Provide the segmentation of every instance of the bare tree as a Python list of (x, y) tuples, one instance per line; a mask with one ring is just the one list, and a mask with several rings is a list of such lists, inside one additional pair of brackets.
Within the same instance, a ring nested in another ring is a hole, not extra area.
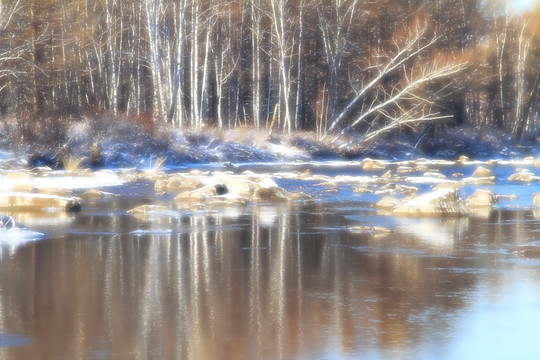
[(25, 11), (21, 0), (17, 0), (6, 4), (0, 0), (0, 35), (3, 41), (0, 44), (0, 93), (8, 87), (7, 79), (12, 78), (16, 79), (23, 74), (23, 70), (17, 70), (13, 64), (25, 63), (27, 61), (24, 56), (28, 49), (26, 42), (18, 42), (15, 36), (17, 32), (17, 17)]
[(330, 2), (320, 2), (317, 9), (320, 30), (322, 34), (322, 38), (328, 85), (327, 92), (328, 110), (325, 115), (334, 120), (338, 105), (338, 101), (342, 95), (340, 89), (340, 81), (343, 81), (343, 67), (348, 66), (344, 62), (344, 57), (349, 40), (352, 24), (358, 22), (365, 13), (359, 11), (359, 0), (334, 0)]
[(293, 42), (294, 38), (292, 26), (293, 21), (289, 2), (285, 0), (270, 0), (271, 6), (271, 11), (270, 15), (272, 20), (277, 52), (277, 63), (279, 74), (279, 85), (280, 101), (284, 106), (284, 117), (282, 127), (289, 134), (292, 130), (291, 117), (292, 103), (291, 94), (292, 88), (291, 69), (291, 65), (293, 54), (294, 46)]
[[(449, 78), (465, 68), (465, 62), (455, 62), (442, 63), (430, 57), (426, 58), (429, 49), (439, 40), (440, 36), (430, 34), (430, 30), (425, 23), (417, 23), (412, 31), (408, 32), (404, 39), (394, 39), (394, 52), (377, 54), (377, 58), (381, 60), (376, 66), (377, 71), (375, 76), (366, 84), (356, 90), (356, 94), (331, 124), (329, 132), (337, 129), (361, 100), (366, 100), (368, 93), (376, 93), (370, 96), (372, 100), (363, 107), (358, 115), (354, 116), (349, 124), (341, 128), (333, 137), (333, 143), (360, 123), (368, 123), (369, 130), (365, 138), (371, 138), (400, 125), (423, 121), (431, 121), (442, 118), (439, 114), (432, 112), (433, 106), (439, 92), (431, 93), (422, 90), (431, 83)], [(400, 79), (388, 89), (381, 85), (382, 79), (393, 74)], [(400, 76), (395, 75), (396, 71)]]

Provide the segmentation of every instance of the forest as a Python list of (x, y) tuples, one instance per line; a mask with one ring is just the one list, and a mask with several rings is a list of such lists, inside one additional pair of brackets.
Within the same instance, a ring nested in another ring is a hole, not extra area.
[(289, 134), (300, 130), (312, 131), (320, 138), (332, 142), (347, 134), (363, 142), (389, 131), (420, 131), (427, 124), (439, 122), (452, 126), (467, 125), (500, 129), (520, 140), (536, 140), (540, 127), (540, 9), (516, 10), (505, 1), (459, 0), (48, 0), (2, 0), (0, 4), (0, 116), (4, 119), (15, 119), (26, 127), (50, 119), (79, 119), (107, 115), (113, 118), (127, 118), (139, 123), (166, 123), (173, 127), (186, 129), (251, 127)]

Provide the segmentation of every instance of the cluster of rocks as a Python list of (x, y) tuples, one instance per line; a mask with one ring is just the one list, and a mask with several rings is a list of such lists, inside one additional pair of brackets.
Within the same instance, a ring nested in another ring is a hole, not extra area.
[(48, 167), (37, 167), (32, 169), (0, 170), (0, 181), (3, 185), (0, 191), (0, 210), (14, 212), (43, 212), (52, 213), (56, 211), (63, 211), (71, 213), (80, 211), (84, 200), (100, 198), (111, 194), (97, 189), (100, 187), (123, 184), (121, 177), (109, 170), (101, 170), (93, 172), (89, 169), (80, 169), (72, 171), (55, 171)]
[[(520, 162), (523, 166), (505, 179), (499, 180), (490, 167), (502, 165), (499, 161), (484, 162), (479, 165), (463, 156), (455, 161), (437, 161), (420, 159), (412, 161), (392, 162), (367, 159), (350, 164), (362, 169), (365, 175), (359, 176), (340, 175), (334, 176), (314, 174), (310, 171), (261, 174), (245, 171), (241, 173), (193, 170), (188, 172), (167, 173), (157, 168), (145, 171), (133, 170), (123, 172), (79, 170), (61, 173), (62, 181), (55, 181), (61, 178), (49, 168), (41, 167), (24, 170), (3, 171), (0, 176), (4, 186), (0, 200), (0, 210), (31, 210), (56, 208), (71, 212), (80, 210), (83, 200), (99, 198), (109, 195), (98, 189), (100, 184), (117, 184), (140, 180), (151, 181), (156, 191), (175, 195), (169, 207), (157, 208), (153, 205), (146, 205), (130, 212), (136, 214), (175, 209), (213, 209), (225, 207), (243, 208), (251, 203), (265, 202), (274, 203), (287, 203), (297, 200), (311, 200), (311, 196), (298, 192), (291, 192), (277, 185), (275, 178), (293, 179), (320, 184), (329, 192), (338, 192), (343, 184), (352, 187), (355, 195), (360, 196), (368, 195), (378, 197), (372, 204), (383, 213), (398, 216), (416, 217), (486, 215), (502, 201), (513, 200), (513, 196), (497, 194), (487, 186), (503, 181), (531, 184), (540, 182), (540, 176), (536, 176), (530, 168), (540, 167), (540, 160), (527, 158)], [(70, 178), (76, 183), (86, 179), (91, 189), (74, 197), (70, 189), (75, 186), (65, 186), (65, 180)], [(466, 172), (461, 166), (472, 166), (476, 167), (471, 176), (466, 178), (462, 172), (455, 172), (447, 177), (438, 169), (445, 167), (454, 170)], [(472, 195), (464, 197), (462, 189), (467, 186), (475, 186)], [(532, 194), (533, 206), (540, 207), (540, 194)]]
[[(307, 200), (311, 198), (307, 195), (299, 192), (290, 192), (277, 185), (270, 175), (258, 174), (248, 171), (238, 174), (230, 172), (205, 172), (197, 170), (184, 173), (167, 173), (159, 171), (150, 171), (140, 174), (139, 178), (143, 178), (154, 182), (155, 191), (175, 194), (172, 203), (176, 209), (209, 209), (237, 207), (242, 208), (251, 203), (257, 202), (286, 203), (296, 200)], [(147, 205), (143, 205), (137, 208), (130, 210), (130, 214), (143, 215), (149, 212), (164, 212), (171, 209), (165, 206), (158, 207)]]
[[(383, 213), (397, 216), (422, 217), (489, 216), (490, 211), (502, 201), (511, 201), (516, 199), (515, 195), (496, 194), (490, 187), (502, 181), (529, 184), (540, 182), (540, 177), (535, 175), (530, 169), (518, 167), (515, 172), (505, 179), (498, 179), (490, 167), (512, 165), (512, 163), (495, 160), (483, 162), (471, 161), (463, 155), (454, 161), (446, 160), (428, 160), (422, 159), (394, 163), (367, 158), (354, 164), (368, 174), (361, 176), (328, 176), (312, 174), (308, 171), (292, 173), (278, 173), (277, 176), (302, 180), (316, 181), (327, 188), (326, 192), (339, 192), (342, 185), (352, 186), (354, 193), (360, 195), (369, 194), (381, 197), (373, 205)], [(515, 164), (536, 168), (540, 166), (540, 160), (525, 158)], [(468, 178), (464, 176), (465, 168), (461, 170), (462, 165), (469, 167), (480, 163)], [(454, 172), (449, 178), (438, 169), (445, 168), (464, 172)], [(540, 206), (540, 194), (533, 194), (533, 206)], [(474, 188), (472, 195), (464, 196), (463, 187)], [(430, 190), (421, 192), (419, 186), (429, 186)]]

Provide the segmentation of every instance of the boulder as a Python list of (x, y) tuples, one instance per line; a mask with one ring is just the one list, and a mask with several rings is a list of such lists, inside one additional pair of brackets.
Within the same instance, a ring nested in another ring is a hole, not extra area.
[(467, 209), (464, 202), (460, 198), (455, 189), (442, 189), (421, 195), (408, 201), (402, 203), (394, 207), (393, 212), (395, 215), (404, 216), (433, 217), (438, 216), (461, 216), (467, 214)]
[(534, 194), (533, 195), (533, 202), (534, 206), (539, 207), (540, 207), (540, 193), (536, 193)]
[(470, 177), (462, 178), (462, 182), (465, 184), (470, 185), (494, 185), (496, 180), (495, 176), (487, 177), (474, 177)]
[(81, 207), (80, 199), (73, 197), (65, 197), (53, 195), (36, 193), (12, 192), (8, 192), (0, 194), (0, 209), (15, 210), (37, 211), (39, 210), (55, 208), (64, 210), (68, 212), (75, 212), (80, 211)]
[(494, 175), (492, 171), (491, 170), (481, 166), (480, 166), (473, 172), (472, 176), (477, 178), (494, 177)]
[(428, 171), (430, 172), (425, 172), (423, 175), (423, 177), (435, 178), (442, 179), (446, 179), (446, 177), (445, 175), (440, 173), (436, 171)]
[(199, 203), (203, 202), (210, 197), (219, 195), (223, 195), (229, 193), (229, 191), (226, 185), (222, 183), (212, 183), (214, 184), (207, 185), (195, 190), (183, 192), (176, 196), (174, 199), (175, 204), (180, 207), (185, 203), (192, 203), (194, 202)]
[(376, 203), (376, 207), (383, 210), (391, 210), (396, 206), (400, 204), (400, 200), (397, 199), (392, 197), (386, 196), (380, 200)]
[(447, 182), (442, 182), (434, 186), (432, 190), (435, 191), (445, 189), (449, 189), (458, 190), (462, 188), (466, 184), (462, 181), (445, 181)]
[(469, 161), (469, 158), (467, 156), (463, 155), (461, 155), (456, 162), (458, 164), (462, 164), (467, 163), (465, 162)]
[(534, 176), (535, 175), (528, 171), (521, 171), (511, 175), (506, 179), (509, 181), (526, 182), (524, 183), (537, 182), (540, 180), (540, 177)]
[(217, 177), (215, 180), (226, 185), (230, 193), (235, 193), (243, 197), (250, 199), (253, 197), (256, 187), (256, 182), (249, 179), (243, 176), (234, 175), (236, 176), (227, 176)]
[(361, 166), (363, 170), (370, 171), (382, 170), (386, 167), (379, 161), (367, 158), (365, 158), (365, 159), (361, 161)]
[(235, 193), (225, 193), (227, 194), (213, 196), (209, 197), (204, 203), (208, 206), (215, 207), (243, 207), (247, 205), (248, 200), (245, 198)]
[(106, 192), (96, 189), (91, 189), (81, 194), (80, 197), (86, 200), (95, 200), (100, 199), (106, 197), (113, 196), (114, 194)]
[(254, 200), (271, 201), (290, 201), (290, 196), (287, 191), (277, 185), (271, 178), (266, 178), (256, 184), (254, 195)]
[(391, 170), (389, 170), (380, 177), (387, 179), (393, 178), (392, 177), (393, 175)]
[(359, 187), (354, 187), (353, 190), (354, 193), (373, 193), (373, 190), (370, 189), (366, 186), (357, 186)]
[(490, 208), (498, 202), (497, 197), (493, 191), (487, 190), (477, 189), (473, 194), (466, 199), (466, 205), (470, 208)]
[(290, 192), (289, 195), (291, 200), (304, 201), (312, 201), (313, 199), (314, 198), (310, 195), (300, 191), (292, 191), (294, 192)]

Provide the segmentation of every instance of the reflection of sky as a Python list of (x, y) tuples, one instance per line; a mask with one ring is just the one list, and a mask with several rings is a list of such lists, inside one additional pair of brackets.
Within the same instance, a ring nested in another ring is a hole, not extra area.
[[(539, 352), (537, 344), (537, 337), (540, 324), (540, 290), (539, 283), (532, 278), (538, 278), (538, 272), (531, 270), (529, 271), (517, 271), (508, 273), (505, 283), (496, 289), (488, 284), (478, 289), (478, 295), (469, 312), (464, 312), (456, 326), (455, 337), (451, 342), (447, 353), (449, 359), (537, 359)], [(522, 276), (526, 273), (530, 276)]]

